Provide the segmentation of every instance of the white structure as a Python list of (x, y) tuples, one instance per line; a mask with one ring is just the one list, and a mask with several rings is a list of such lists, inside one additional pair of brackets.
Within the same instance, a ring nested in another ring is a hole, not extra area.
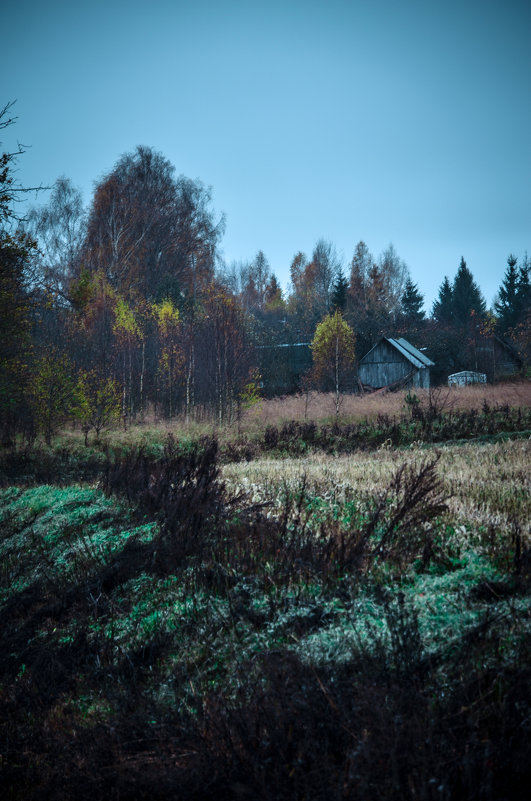
[(486, 374), (472, 371), (462, 371), (448, 376), (448, 386), (464, 386), (469, 384), (486, 383), (487, 379)]

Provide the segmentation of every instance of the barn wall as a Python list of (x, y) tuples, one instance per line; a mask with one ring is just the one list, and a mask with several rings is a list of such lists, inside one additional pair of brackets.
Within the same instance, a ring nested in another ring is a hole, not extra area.
[(301, 378), (312, 366), (312, 353), (309, 345), (303, 343), (291, 345), (263, 346), (257, 349), (260, 361), (260, 371), (262, 379), (262, 392), (267, 397), (272, 397), (276, 395), (288, 394), (299, 390)]
[(389, 343), (382, 341), (368, 354), (360, 361), (359, 370), (359, 377), (362, 383), (375, 388), (383, 387), (402, 380), (411, 374), (411, 386), (423, 388), (429, 388), (430, 384), (429, 368), (417, 369), (393, 347)]
[(359, 371), (359, 376), (362, 383), (377, 388), (389, 385), (406, 377), (413, 369), (411, 365), (404, 361), (396, 362), (392, 363), (388, 362), (384, 363), (378, 363), (360, 364)]
[(421, 388), (430, 389), (430, 375), (429, 368), (425, 367), (418, 370), (415, 377), (418, 381), (418, 383), (414, 383), (414, 386), (417, 386)]
[(362, 383), (377, 388), (389, 385), (404, 378), (411, 372), (412, 368), (409, 362), (400, 355), (395, 348), (391, 347), (387, 342), (382, 341), (361, 360), (359, 368), (359, 376)]
[(520, 366), (515, 357), (507, 347), (495, 340), (489, 340), (480, 342), (476, 349), (476, 363), (479, 370), (487, 374), (489, 382), (501, 377), (515, 375), (519, 372)]

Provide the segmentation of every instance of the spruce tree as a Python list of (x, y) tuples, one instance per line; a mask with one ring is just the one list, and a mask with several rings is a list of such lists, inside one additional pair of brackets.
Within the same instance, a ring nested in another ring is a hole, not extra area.
[(531, 266), (526, 253), (519, 272), (517, 301), (518, 317), (518, 322), (521, 322), (528, 317), (531, 310), (531, 292), (530, 275), (529, 275)]
[(414, 326), (419, 324), (425, 319), (425, 313), (423, 309), (424, 299), (417, 286), (409, 277), (406, 281), (405, 289), (401, 298), (401, 305), (400, 314), (407, 326)]
[(443, 324), (452, 324), (454, 316), (453, 297), (453, 291), (448, 276), (445, 276), (444, 280), (439, 290), (439, 294), (437, 300), (433, 303), (432, 316), (437, 322)]
[(466, 264), (463, 256), (453, 283), (452, 292), (452, 301), (454, 321), (457, 325), (466, 325), (473, 313), (478, 317), (483, 317), (486, 312), (486, 303), (479, 288)]
[(335, 280), (333, 286), (331, 298), (331, 307), (333, 311), (338, 310), (344, 312), (346, 306), (348, 289), (349, 285), (341, 266), (340, 266)]
[(494, 305), (495, 310), (498, 320), (498, 326), (501, 333), (505, 334), (517, 324), (519, 313), (519, 293), (520, 275), (517, 266), (517, 258), (511, 254), (507, 260), (508, 266), (505, 273), (503, 281), (498, 293), (498, 299)]

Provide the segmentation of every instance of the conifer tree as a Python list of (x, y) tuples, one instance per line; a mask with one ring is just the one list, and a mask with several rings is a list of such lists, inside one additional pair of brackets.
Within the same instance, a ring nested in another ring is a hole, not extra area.
[(463, 256), (452, 286), (452, 302), (454, 322), (458, 325), (466, 325), (472, 314), (482, 318), (486, 312), (486, 303), (479, 288), (466, 264)]
[(448, 276), (445, 276), (444, 280), (439, 289), (438, 297), (433, 305), (432, 314), (433, 318), (440, 324), (450, 324), (453, 319), (453, 294), (451, 285)]
[(415, 326), (420, 324), (425, 318), (425, 313), (423, 309), (424, 299), (417, 286), (409, 277), (406, 281), (405, 289), (401, 298), (401, 306), (400, 313), (404, 322), (408, 326)]
[(498, 318), (498, 326), (501, 333), (505, 333), (514, 327), (517, 321), (518, 305), (519, 272), (517, 266), (517, 258), (511, 254), (506, 261), (508, 265), (505, 273), (503, 281), (498, 293), (499, 299), (494, 303), (494, 308)]
[[(0, 152), (0, 437), (3, 443), (10, 443), (15, 432), (32, 421), (27, 400), (27, 385), (30, 373), (32, 353), (31, 328), (31, 313), (32, 301), (28, 277), (29, 266), (36, 253), (36, 244), (31, 237), (16, 227), (24, 220), (16, 211), (16, 201), (25, 199), (25, 195), (33, 190), (22, 186), (16, 179), (16, 164), (18, 157), (24, 153), (23, 147), (19, 144), (14, 152)], [(0, 132), (15, 123), (16, 118), (9, 116), (12, 103), (8, 103), (0, 111)]]
[(531, 310), (531, 296), (530, 271), (531, 267), (526, 252), (523, 263), (520, 268), (518, 283), (518, 300), (517, 304), (519, 320), (527, 318)]
[(335, 280), (333, 286), (331, 298), (331, 304), (332, 310), (338, 310), (343, 313), (347, 303), (348, 282), (344, 274), (341, 266), (340, 266)]

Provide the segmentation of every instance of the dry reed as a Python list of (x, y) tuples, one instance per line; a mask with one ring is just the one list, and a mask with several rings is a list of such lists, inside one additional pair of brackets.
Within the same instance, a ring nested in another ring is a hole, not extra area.
[[(492, 385), (474, 385), (463, 387), (440, 387), (429, 390), (412, 390), (417, 396), (421, 404), (427, 406), (431, 401), (442, 411), (479, 409), (486, 403), (490, 406), (531, 407), (531, 381), (522, 381)], [(312, 392), (307, 395), (302, 394), (263, 400), (245, 413), (243, 425), (244, 430), (280, 423), (289, 420), (308, 420), (319, 421), (335, 416), (335, 395), (331, 393), (322, 393)], [(354, 422), (366, 419), (375, 419), (380, 415), (401, 417), (407, 410), (405, 399), (405, 392), (380, 392), (361, 395), (344, 395), (341, 403), (340, 416), (343, 421)]]
[[(531, 477), (529, 469), (531, 450), (531, 440), (510, 440), (502, 442), (479, 444), (449, 445), (441, 447), (438, 471), (443, 481), (445, 491), (450, 496), (449, 513), (457, 524), (476, 530), (493, 529), (500, 535), (510, 535), (516, 523), (525, 537), (531, 517)], [(255, 502), (276, 499), (285, 485), (296, 487), (304, 475), (307, 487), (316, 493), (340, 501), (351, 493), (367, 496), (376, 495), (388, 484), (397, 468), (404, 463), (411, 464), (425, 455), (425, 450), (418, 444), (406, 450), (381, 448), (377, 451), (361, 451), (346, 455), (336, 456), (319, 453), (304, 458), (260, 459), (250, 463), (225, 465), (222, 475), (232, 489), (247, 490)]]

